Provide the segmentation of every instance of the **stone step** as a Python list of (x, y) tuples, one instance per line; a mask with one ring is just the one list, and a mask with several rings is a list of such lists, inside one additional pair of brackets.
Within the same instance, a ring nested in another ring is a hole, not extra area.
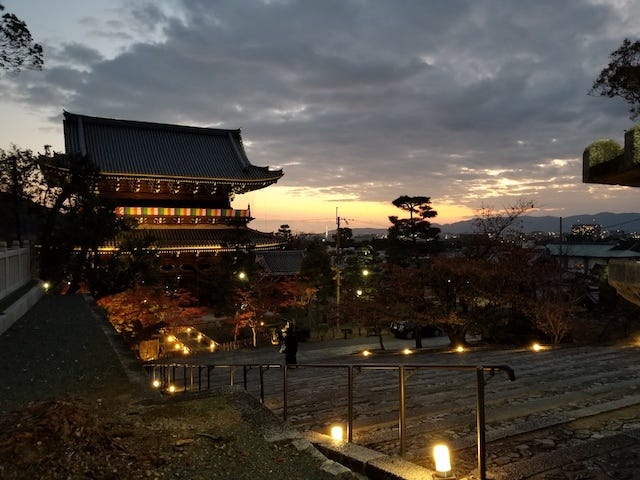
[(530, 459), (514, 462), (509, 462), (500, 467), (492, 466), (487, 477), (497, 480), (522, 480), (544, 472), (565, 466), (569, 458), (571, 463), (577, 463), (596, 456), (637, 445), (639, 433), (636, 431), (630, 434), (617, 434), (601, 438), (588, 440), (573, 446), (556, 448), (553, 452), (541, 453)]

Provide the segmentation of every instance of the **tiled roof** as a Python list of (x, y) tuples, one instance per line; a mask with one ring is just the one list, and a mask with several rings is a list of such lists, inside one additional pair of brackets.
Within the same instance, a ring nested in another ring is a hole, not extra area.
[(256, 256), (256, 260), (263, 268), (266, 274), (273, 275), (295, 275), (300, 273), (300, 270), (304, 256), (304, 251), (288, 250), (290, 251), (269, 251), (261, 252)]
[(640, 253), (633, 251), (616, 249), (614, 244), (565, 244), (549, 244), (544, 247), (554, 256), (562, 255), (570, 257), (609, 258), (636, 258), (640, 257)]
[(132, 121), (93, 117), (64, 112), (65, 152), (87, 154), (92, 161), (97, 164), (103, 174), (118, 175), (137, 175), (158, 177), (207, 180), (275, 183), (283, 174), (282, 170), (271, 170), (267, 167), (258, 167), (251, 164), (247, 157), (242, 144), (240, 130), (215, 129)]
[[(252, 245), (257, 250), (278, 248), (286, 242), (282, 237), (263, 233), (247, 228), (183, 228), (169, 228), (137, 229), (132, 232), (136, 237), (143, 238), (146, 234), (155, 237), (154, 248), (163, 251), (171, 250), (180, 251), (184, 250), (201, 251), (233, 250), (236, 245), (245, 246)], [(107, 247), (115, 247), (117, 243), (111, 242)]]

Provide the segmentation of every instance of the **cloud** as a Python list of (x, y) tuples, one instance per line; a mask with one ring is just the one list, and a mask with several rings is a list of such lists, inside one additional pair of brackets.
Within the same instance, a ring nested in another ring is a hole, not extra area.
[(281, 184), (292, 189), (318, 188), (335, 196), (383, 203), (403, 194), (430, 196), (433, 201), (477, 207), (482, 196), (508, 201), (511, 196), (557, 189), (544, 197), (566, 203), (559, 190), (584, 191), (580, 181), (580, 157), (584, 147), (600, 136), (620, 137), (629, 124), (624, 103), (587, 95), (593, 81), (623, 37), (640, 34), (637, 25), (626, 20), (640, 13), (640, 7), (632, 3), (619, 7), (613, 2), (596, 1), (540, 0), (536, 2), (489, 1), (406, 1), (328, 0), (320, 2), (290, 1), (175, 1), (135, 3), (107, 16), (86, 18), (84, 24), (100, 39), (119, 38), (120, 50), (108, 54), (76, 42), (59, 46), (43, 76), (19, 91), (24, 101), (91, 115), (228, 128), (242, 128), (252, 163), (259, 165), (287, 166)]

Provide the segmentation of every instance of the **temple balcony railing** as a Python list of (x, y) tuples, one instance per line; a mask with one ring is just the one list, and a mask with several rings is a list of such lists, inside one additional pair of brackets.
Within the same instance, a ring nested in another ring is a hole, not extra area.
[(115, 209), (116, 215), (136, 219), (138, 224), (157, 225), (179, 225), (214, 224), (226, 221), (233, 220), (241, 222), (248, 222), (252, 220), (250, 209), (227, 209), (184, 207), (121, 207)]

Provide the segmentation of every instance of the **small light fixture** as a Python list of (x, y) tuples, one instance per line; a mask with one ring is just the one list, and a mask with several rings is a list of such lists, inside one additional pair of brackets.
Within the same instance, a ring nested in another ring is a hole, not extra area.
[(460, 346), (458, 346), (457, 345), (456, 352), (460, 353), (463, 353), (465, 350), (463, 346), (462, 345), (458, 345)]
[(411, 349), (410, 348), (406, 348), (403, 350), (403, 354), (405, 355), (409, 355), (413, 353)]
[(175, 393), (176, 389), (175, 385), (169, 385), (167, 389), (168, 392), (172, 394)]
[(436, 473), (432, 475), (432, 480), (455, 480), (456, 476), (452, 473), (449, 449), (446, 445), (442, 444), (434, 445), (433, 452)]
[(49, 292), (48, 291), (50, 288), (50, 283), (48, 282), (44, 282), (43, 284), (43, 288), (45, 292)]
[(155, 388), (159, 388), (161, 385), (161, 383), (159, 379), (154, 379), (152, 383), (152, 386)]
[(368, 350), (364, 350), (362, 353), (363, 356), (366, 357), (370, 356), (371, 354), (372, 353)]
[(542, 348), (540, 344), (536, 342), (532, 345), (532, 349), (534, 352), (538, 352), (542, 350)]
[(331, 438), (336, 441), (343, 441), (343, 430), (342, 426), (338, 425), (333, 425), (335, 426), (332, 426), (330, 431), (331, 433)]

